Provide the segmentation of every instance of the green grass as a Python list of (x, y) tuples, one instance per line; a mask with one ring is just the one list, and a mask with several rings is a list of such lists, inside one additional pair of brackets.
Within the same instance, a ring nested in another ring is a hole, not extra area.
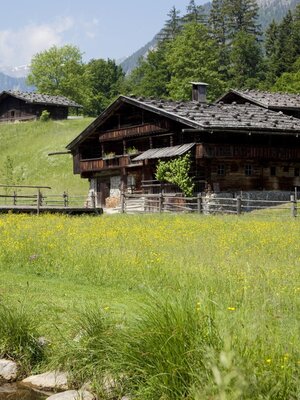
[(93, 120), (89, 118), (85, 118), (81, 120), (72, 120), (41, 122), (38, 121), (14, 124), (0, 124), (0, 131), (1, 150), (0, 155), (0, 168), (1, 174), (0, 183), (6, 182), (4, 167), (8, 156), (12, 159), (14, 168), (15, 176), (18, 178), (23, 172), (23, 179), (21, 183), (27, 185), (32, 185), (51, 186), (53, 194), (61, 194), (65, 191), (69, 191), (70, 194), (86, 194), (88, 185), (87, 181), (82, 179), (77, 175), (73, 175), (72, 157), (69, 155), (48, 156), (48, 153), (58, 151), (66, 151), (65, 146), (77, 136)]
[[(299, 223), (297, 219), (256, 215), (212, 217), (193, 215), (120, 215), (93, 217), (44, 216), (11, 215), (0, 216), (0, 297), (13, 308), (26, 301), (39, 317), (39, 334), (47, 337), (51, 342), (49, 358), (43, 368), (62, 366), (72, 372), (73, 382), (79, 384), (90, 379), (103, 398), (132, 394), (133, 398), (174, 400), (179, 399), (247, 399), (299, 399), (299, 377), (300, 355), (299, 349), (300, 291), (299, 267), (300, 263)], [(101, 392), (100, 383), (108, 377), (116, 383), (112, 394)]]

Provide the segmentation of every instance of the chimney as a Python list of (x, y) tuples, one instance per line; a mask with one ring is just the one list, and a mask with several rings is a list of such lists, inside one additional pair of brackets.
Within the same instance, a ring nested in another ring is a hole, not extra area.
[(192, 100), (195, 101), (205, 104), (207, 103), (206, 96), (207, 88), (208, 84), (207, 83), (199, 82), (191, 82), (192, 86)]

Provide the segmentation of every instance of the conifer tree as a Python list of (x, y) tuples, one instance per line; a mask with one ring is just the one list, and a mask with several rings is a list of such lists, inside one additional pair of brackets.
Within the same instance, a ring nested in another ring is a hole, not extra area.
[(197, 23), (206, 23), (206, 16), (205, 18), (203, 7), (196, 4), (195, 0), (190, 0), (189, 4), (186, 9), (186, 13), (182, 19), (184, 23), (188, 23), (192, 22)]
[(169, 18), (165, 23), (164, 27), (158, 36), (159, 41), (168, 41), (173, 40), (180, 31), (182, 27), (182, 22), (180, 16), (180, 11), (176, 9), (174, 5), (167, 15)]
[(245, 32), (256, 36), (260, 34), (260, 27), (257, 22), (259, 14), (259, 7), (256, 0), (225, 0), (225, 12), (227, 16), (228, 20), (228, 25), (229, 35), (232, 39), (240, 32)]
[(219, 69), (220, 73), (224, 76), (224, 80), (228, 78), (227, 69), (228, 64), (229, 66), (229, 56), (228, 35), (227, 18), (225, 4), (226, 6), (226, 0), (213, 0), (210, 12), (209, 20), (209, 24), (210, 30), (212, 37), (218, 45), (220, 50), (220, 62)]

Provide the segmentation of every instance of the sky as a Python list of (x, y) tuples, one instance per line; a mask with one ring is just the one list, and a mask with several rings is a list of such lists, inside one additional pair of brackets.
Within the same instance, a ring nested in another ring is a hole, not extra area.
[[(2, 3), (0, 17), (0, 66), (17, 66), (29, 64), (33, 55), (49, 48), (54, 45), (59, 46), (70, 44), (78, 46), (83, 54), (84, 62), (94, 58), (109, 58), (117, 60), (130, 55), (151, 40), (162, 27), (170, 10), (174, 6), (184, 14), (189, 0), (42, 0), (14, 0), (12, 4), (8, 1)], [(198, 5), (204, 4), (206, 0), (197, 0)]]

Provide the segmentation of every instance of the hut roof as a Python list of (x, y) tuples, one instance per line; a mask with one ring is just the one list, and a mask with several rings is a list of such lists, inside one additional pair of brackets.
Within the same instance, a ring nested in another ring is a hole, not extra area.
[(229, 102), (237, 96), (246, 101), (248, 101), (264, 108), (288, 110), (300, 109), (300, 94), (276, 93), (269, 92), (265, 91), (253, 90), (247, 90), (243, 91), (231, 89), (231, 90), (222, 96), (217, 102)]
[(37, 104), (53, 105), (67, 107), (71, 107), (80, 108), (83, 107), (74, 101), (67, 98), (63, 96), (54, 96), (45, 94), (41, 94), (32, 92), (27, 92), (8, 90), (0, 92), (0, 100), (5, 97), (9, 95), (24, 101), (28, 103)]
[(117, 100), (113, 103), (90, 125), (66, 147), (71, 149), (91, 134), (97, 129), (117, 110), (125, 103), (133, 105), (143, 109), (171, 119), (181, 123), (189, 128), (206, 131), (240, 131), (252, 133), (283, 134), (289, 134), (296, 135), (300, 134), (300, 119), (285, 115), (283, 112), (277, 112), (262, 108), (252, 104), (225, 104), (221, 103), (213, 104), (204, 104), (193, 101), (186, 102), (149, 99), (120, 96)]

